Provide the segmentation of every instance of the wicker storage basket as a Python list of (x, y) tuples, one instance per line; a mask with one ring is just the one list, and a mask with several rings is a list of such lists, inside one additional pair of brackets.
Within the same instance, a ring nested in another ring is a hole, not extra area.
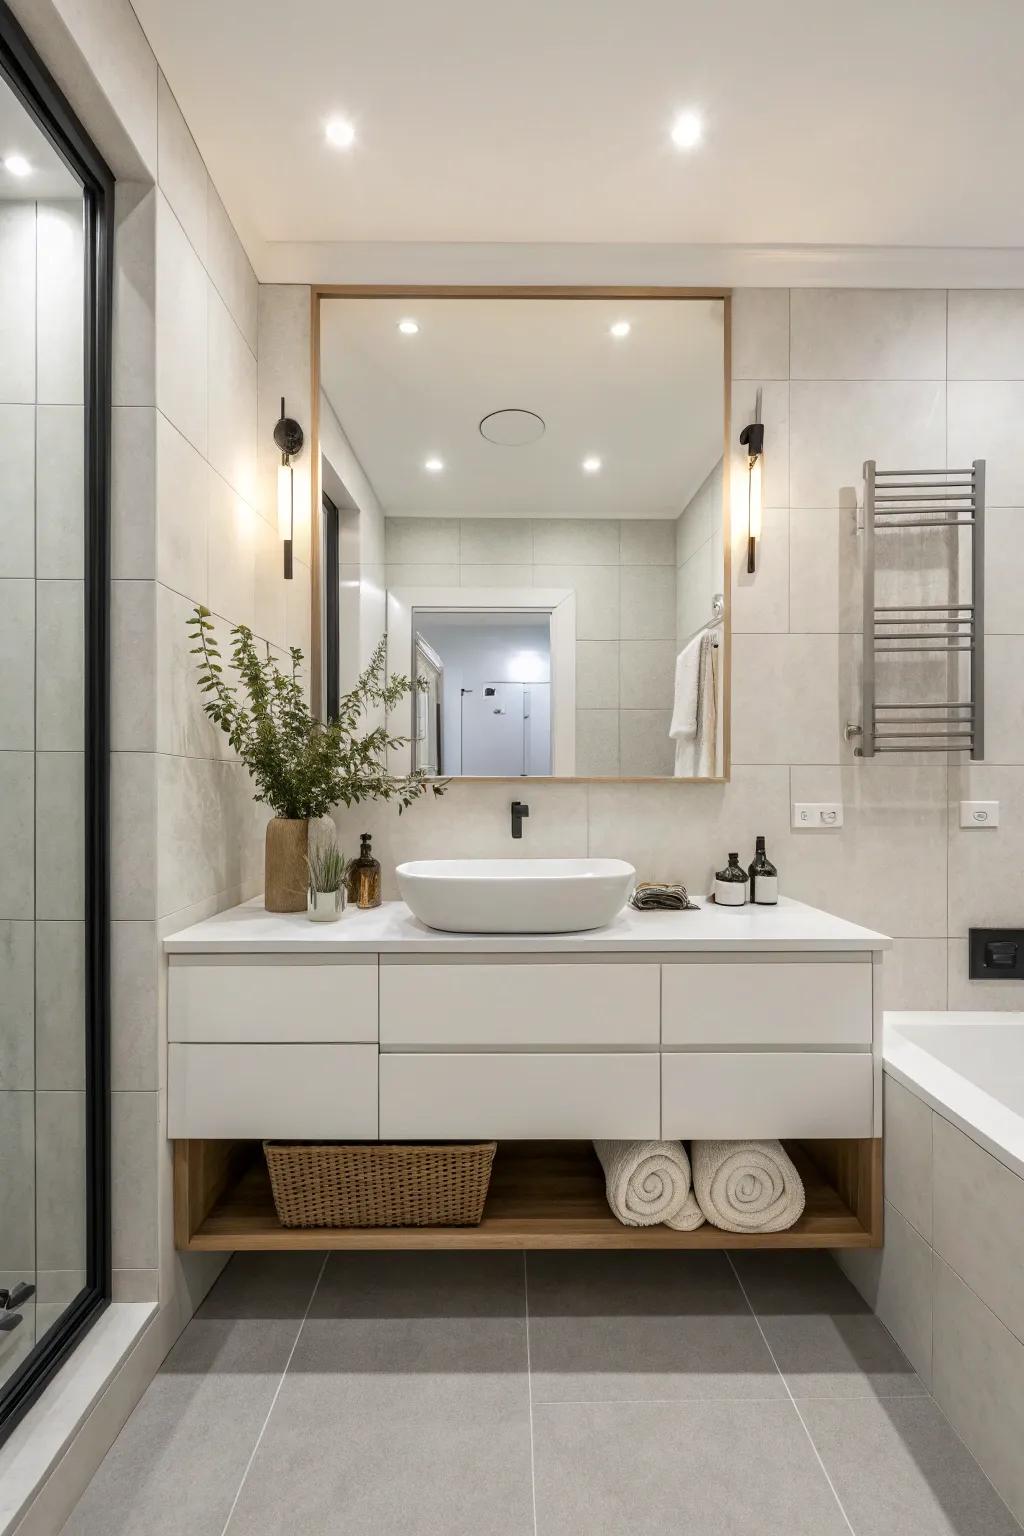
[(264, 1142), (264, 1149), (276, 1210), (282, 1225), (287, 1228), (342, 1227), (469, 1226), (481, 1223), (497, 1143), (418, 1145), (358, 1145)]

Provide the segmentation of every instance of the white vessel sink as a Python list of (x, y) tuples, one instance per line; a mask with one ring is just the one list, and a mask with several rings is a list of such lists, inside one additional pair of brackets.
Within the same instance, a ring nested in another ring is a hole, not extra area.
[(622, 909), (636, 880), (635, 868), (621, 860), (594, 858), (560, 859), (462, 859), (411, 861), (398, 866), (396, 872), (400, 893), (414, 915), (430, 927), (451, 932), (478, 933), (559, 933), (594, 929), (604, 926)]

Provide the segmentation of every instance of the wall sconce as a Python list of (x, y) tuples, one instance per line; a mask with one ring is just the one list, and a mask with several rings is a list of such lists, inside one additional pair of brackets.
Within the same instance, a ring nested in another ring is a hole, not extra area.
[(759, 387), (756, 394), (755, 421), (742, 428), (738, 441), (747, 450), (748, 470), (748, 509), (747, 572), (752, 575), (756, 570), (757, 548), (761, 533), (762, 509), (762, 476), (764, 441), (764, 427), (761, 421), (762, 392)]
[(286, 416), (284, 396), (281, 400), (281, 416), (274, 428), (273, 435), (274, 441), (281, 453), (281, 462), (278, 469), (277, 500), (279, 534), (284, 546), (284, 579), (293, 579), (294, 493), (292, 458), (301, 451), (304, 441), (304, 434), (298, 422)]

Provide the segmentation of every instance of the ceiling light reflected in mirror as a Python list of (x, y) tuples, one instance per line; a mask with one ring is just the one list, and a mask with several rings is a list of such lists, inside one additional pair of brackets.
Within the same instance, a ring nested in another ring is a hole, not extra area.
[(354, 125), (347, 119), (337, 117), (329, 120), (326, 125), (325, 134), (328, 143), (337, 148), (344, 149), (350, 148), (355, 143), (356, 133)]
[(402, 335), (414, 335), (418, 333), (420, 328), (418, 322), (411, 318), (403, 318), (398, 323), (397, 328)]
[(582, 468), (585, 473), (590, 474), (595, 474), (601, 471), (602, 465), (602, 461), (600, 457), (592, 455), (585, 458), (582, 462)]
[(686, 111), (677, 116), (672, 127), (671, 134), (672, 140), (676, 147), (683, 149), (689, 149), (695, 147), (701, 140), (703, 133), (703, 126), (699, 115), (692, 111)]
[(3, 164), (5, 170), (13, 176), (21, 178), (29, 176), (32, 168), (29, 162), (22, 154), (12, 153), (4, 158)]
[(620, 320), (613, 323), (610, 327), (610, 335), (616, 338), (623, 338), (629, 335), (631, 328), (630, 322), (626, 320)]
[(436, 474), (444, 470), (444, 462), (439, 456), (430, 456), (424, 462), (424, 469), (429, 473)]

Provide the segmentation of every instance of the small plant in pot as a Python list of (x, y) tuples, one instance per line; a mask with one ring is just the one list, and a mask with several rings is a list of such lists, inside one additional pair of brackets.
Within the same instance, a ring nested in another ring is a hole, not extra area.
[(310, 835), (308, 861), (307, 915), (311, 921), (332, 921), (340, 917), (344, 909), (346, 892), (345, 884), (346, 862), (340, 850), (333, 840)]
[[(261, 655), (251, 630), (242, 624), (231, 628), (230, 669), (238, 681), (228, 681), (209, 608), (197, 605), (188, 622), (206, 714), (225, 734), (255, 783), (255, 801), (269, 805), (275, 814), (266, 827), (266, 909), (281, 912), (306, 910), (309, 881), (309, 824), (342, 803), (347, 806), (367, 800), (397, 801), (400, 813), (429, 789), (438, 797), (446, 786), (430, 782), (422, 769), (398, 776), (388, 769), (389, 754), (408, 745), (410, 738), (389, 734), (386, 715), (421, 684), (401, 675), (387, 677), (386, 638), (381, 640), (352, 691), (341, 698), (336, 718), (324, 723), (311, 714), (300, 679), (302, 650), (290, 648), (291, 671), (281, 671), (268, 651)], [(385, 722), (361, 732), (366, 713), (382, 710)]]

